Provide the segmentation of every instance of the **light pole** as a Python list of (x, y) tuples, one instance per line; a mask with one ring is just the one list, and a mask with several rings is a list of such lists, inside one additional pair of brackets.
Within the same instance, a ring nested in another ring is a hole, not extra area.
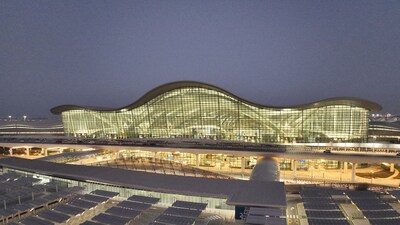
[(27, 116), (25, 115), (23, 115), (24, 123), (26, 120)]

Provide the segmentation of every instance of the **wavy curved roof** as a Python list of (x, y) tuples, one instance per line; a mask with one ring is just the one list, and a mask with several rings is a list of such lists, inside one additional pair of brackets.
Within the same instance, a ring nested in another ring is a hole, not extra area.
[(223, 89), (216, 86), (200, 82), (190, 81), (179, 81), (165, 84), (157, 87), (151, 90), (144, 95), (136, 101), (126, 106), (119, 108), (108, 108), (87, 106), (69, 105), (62, 105), (52, 108), (51, 111), (54, 114), (60, 114), (65, 111), (83, 109), (95, 111), (112, 111), (129, 110), (143, 105), (151, 100), (156, 97), (162, 94), (175, 89), (191, 87), (203, 88), (212, 90), (223, 93), (229, 96), (238, 100), (246, 103), (253, 106), (262, 108), (283, 109), (301, 109), (314, 108), (326, 106), (331, 105), (349, 105), (364, 108), (369, 110), (373, 112), (375, 111), (379, 111), (383, 108), (378, 104), (368, 100), (358, 98), (348, 97), (343, 97), (331, 98), (319, 101), (306, 104), (290, 106), (271, 106), (258, 104), (241, 98)]

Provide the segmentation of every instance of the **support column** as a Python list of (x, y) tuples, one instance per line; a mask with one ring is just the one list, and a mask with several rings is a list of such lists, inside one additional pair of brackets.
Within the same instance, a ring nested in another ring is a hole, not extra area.
[(196, 168), (199, 168), (200, 159), (200, 155), (198, 154), (196, 154)]
[(241, 173), (242, 177), (244, 177), (245, 167), (245, 159), (243, 156), (241, 159)]
[(346, 173), (348, 172), (348, 162), (344, 162), (343, 172)]
[(152, 163), (155, 163), (156, 161), (157, 156), (158, 158), (158, 153), (156, 152), (155, 151), (152, 159)]
[(10, 156), (14, 155), (13, 154), (13, 148), (10, 148), (9, 151)]
[(44, 148), (44, 155), (47, 156), (48, 156), (48, 149), (46, 148)]
[(293, 177), (296, 177), (297, 165), (297, 161), (296, 160), (292, 160), (291, 164), (292, 174)]
[(356, 175), (356, 171), (357, 163), (352, 163), (352, 171), (351, 182), (355, 182)]
[(394, 163), (391, 163), (390, 166), (390, 172), (394, 172), (395, 168), (394, 167)]
[(26, 148), (26, 153), (29, 157), (30, 153), (30, 148)]

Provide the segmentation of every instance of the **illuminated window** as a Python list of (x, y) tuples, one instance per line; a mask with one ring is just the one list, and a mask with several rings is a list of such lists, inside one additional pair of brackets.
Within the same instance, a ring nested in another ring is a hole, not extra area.
[(110, 111), (97, 111), (83, 108), (66, 110), (62, 112), (65, 134), (79, 137), (112, 138), (187, 138), (229, 140), (264, 143), (269, 142), (293, 143), (322, 142), (363, 142), (367, 141), (369, 109), (357, 106), (343, 101), (338, 104), (329, 104), (329, 102), (311, 107), (273, 108), (247, 102), (216, 88), (192, 85), (187, 87), (183, 86), (163, 92), (135, 107)]

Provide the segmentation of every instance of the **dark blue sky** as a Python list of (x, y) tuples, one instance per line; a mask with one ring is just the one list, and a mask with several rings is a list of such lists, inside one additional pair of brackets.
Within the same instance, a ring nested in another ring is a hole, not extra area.
[(253, 102), (277, 106), (307, 103), (331, 97), (345, 96), (366, 98), (378, 102), (384, 107), (383, 112), (400, 113), (400, 1), (332, 1), (158, 1), (30, 1), (0, 0), (0, 117), (12, 116), (50, 116), (49, 109), (59, 104), (69, 104), (120, 107), (131, 103), (156, 86), (178, 80), (192, 80), (206, 82), (223, 88)]

